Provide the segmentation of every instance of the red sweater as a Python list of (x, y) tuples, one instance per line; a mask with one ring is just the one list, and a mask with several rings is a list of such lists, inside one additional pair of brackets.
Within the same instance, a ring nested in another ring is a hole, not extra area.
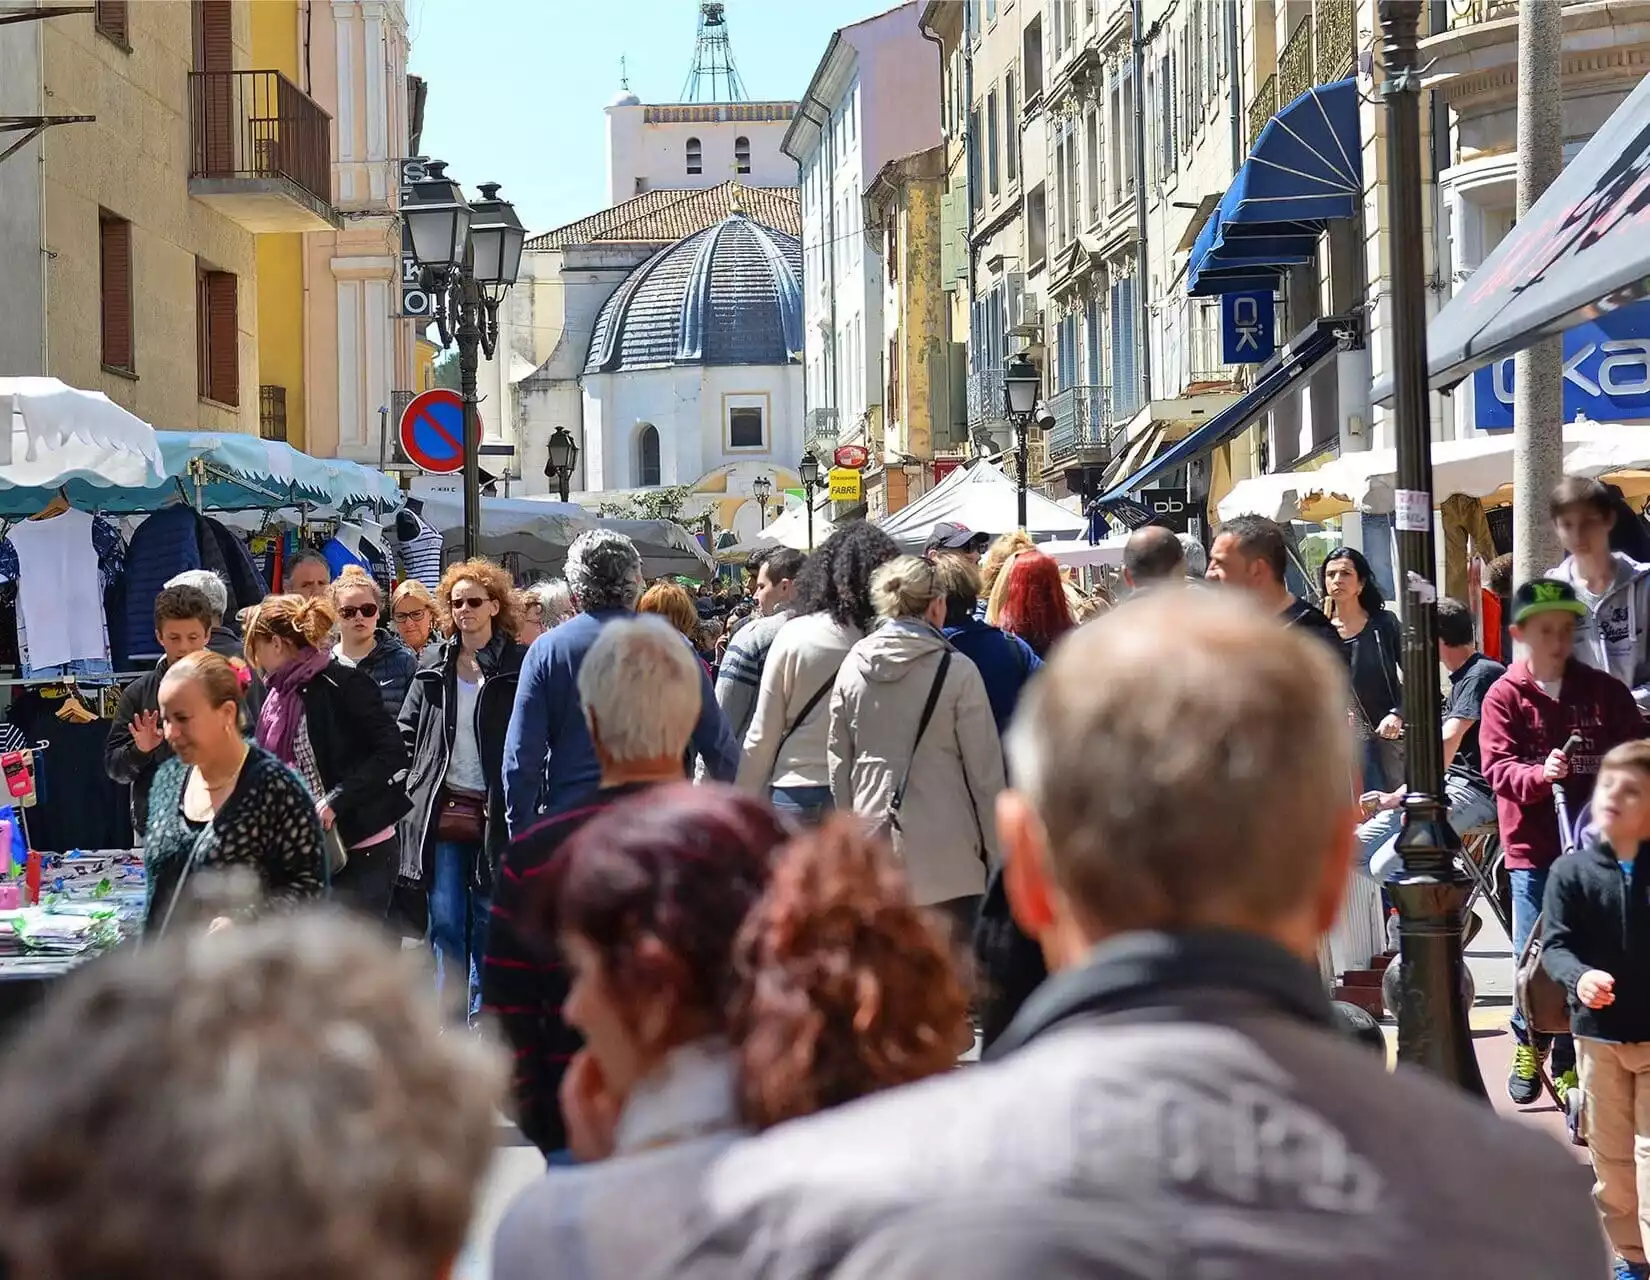
[(1581, 735), (1582, 745), (1570, 759), (1570, 773), (1563, 784), (1572, 820), (1591, 796), (1601, 757), (1618, 744), (1644, 735), (1643, 722), (1628, 687), (1607, 673), (1590, 668), (1572, 658), (1565, 671), (1557, 700), (1538, 685), (1525, 661), (1518, 661), (1491, 688), (1484, 701), (1478, 734), (1484, 774), (1495, 794), (1506, 866), (1510, 869), (1540, 869), (1550, 866), (1562, 850), (1553, 802), (1553, 786), (1543, 778), (1543, 765), (1550, 752), (1563, 746), (1572, 731)]

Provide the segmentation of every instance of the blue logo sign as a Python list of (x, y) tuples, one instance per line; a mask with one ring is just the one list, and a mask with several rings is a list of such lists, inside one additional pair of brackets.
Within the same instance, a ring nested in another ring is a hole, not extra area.
[(1271, 358), (1276, 350), (1274, 297), (1271, 291), (1258, 290), (1223, 294), (1221, 298), (1222, 330), (1222, 359), (1225, 364), (1261, 363)]
[[(1580, 415), (1599, 422), (1650, 418), (1650, 304), (1639, 302), (1601, 316), (1563, 333), (1563, 421), (1570, 422)], [(1509, 430), (1513, 426), (1514, 360), (1509, 357), (1477, 371), (1473, 374), (1475, 426), (1490, 431)]]

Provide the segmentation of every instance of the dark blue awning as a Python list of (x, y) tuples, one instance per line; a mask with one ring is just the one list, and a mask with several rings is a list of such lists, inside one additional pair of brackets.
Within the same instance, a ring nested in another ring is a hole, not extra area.
[(1318, 237), (1329, 220), (1355, 216), (1362, 194), (1359, 104), (1355, 79), (1348, 79), (1308, 90), (1271, 119), (1262, 131), (1252, 151), (1195, 241), (1188, 261), (1187, 294), (1209, 296), (1276, 283), (1276, 276), (1289, 266), (1309, 261)]
[(1346, 319), (1326, 317), (1294, 340), (1279, 360), (1261, 374), (1253, 387), (1235, 402), (1100, 496), (1094, 504), (1101, 509), (1128, 504), (1131, 494), (1149, 485), (1157, 477), (1184, 466), (1234, 437), (1268, 409), (1276, 399), (1334, 354), (1337, 348), (1337, 333), (1347, 327)]

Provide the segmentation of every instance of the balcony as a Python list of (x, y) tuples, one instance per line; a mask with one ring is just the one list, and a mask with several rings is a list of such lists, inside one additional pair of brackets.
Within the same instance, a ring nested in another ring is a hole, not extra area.
[[(1278, 56), (1276, 73), (1263, 81), (1248, 109), (1249, 139), (1251, 147), (1269, 120), (1308, 89), (1340, 80), (1351, 74), (1357, 53), (1356, 0), (1318, 0), (1309, 17), (1301, 21)], [(1500, 0), (1470, 0), (1473, 4), (1495, 4)], [(1469, 0), (1452, 0), (1463, 4)]]
[(1517, 18), (1520, 0), (1448, 0), (1448, 25), (1451, 29), (1479, 24), (1504, 18)]
[(260, 425), (260, 438), (267, 440), (286, 442), (288, 438), (286, 388), (278, 385), (262, 384), (259, 389)]
[(189, 72), (191, 141), (189, 193), (254, 234), (340, 229), (343, 223), (331, 205), (330, 116), (280, 72), (270, 71)]
[(1110, 387), (1097, 385), (1078, 385), (1056, 393), (1047, 401), (1055, 422), (1045, 433), (1046, 455), (1050, 466), (1072, 460), (1102, 465), (1111, 461), (1126, 435), (1126, 428), (1114, 421), (1117, 411)]
[(1006, 416), (1005, 389), (1001, 367), (970, 371), (967, 380), (967, 400), (968, 424), (970, 428), (1005, 422)]

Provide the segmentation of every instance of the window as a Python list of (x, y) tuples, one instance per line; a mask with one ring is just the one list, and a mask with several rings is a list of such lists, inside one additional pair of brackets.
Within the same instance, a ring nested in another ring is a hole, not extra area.
[(751, 165), (750, 144), (748, 137), (740, 136), (735, 139), (735, 160), (737, 173), (743, 175), (751, 174), (752, 169)]
[(700, 140), (696, 137), (691, 137), (686, 141), (685, 148), (686, 169), (687, 175), (698, 175), (702, 173), (702, 148)]
[(847, 139), (852, 142), (857, 136), (857, 108), (858, 88), (857, 84), (849, 92), (846, 109), (846, 121)]
[(192, 11), (195, 65), (194, 70), (211, 73), (226, 73), (234, 70), (231, 0), (195, 0)]
[(287, 441), (286, 388), (281, 385), (260, 385), (260, 438), (268, 440)]
[(641, 487), (661, 485), (660, 442), (658, 429), (651, 425), (644, 425), (638, 435), (638, 452), (639, 456), (638, 481)]
[(1000, 193), (1000, 150), (998, 100), (996, 91), (992, 90), (987, 96), (986, 115), (986, 157), (988, 180), (988, 190), (993, 197)]
[(1110, 293), (1111, 328), (1112, 406), (1119, 416), (1130, 415), (1138, 408), (1137, 369), (1137, 320), (1134, 304), (1134, 282), (1131, 276), (1114, 280)]
[(728, 409), (729, 448), (765, 448), (764, 413), (760, 406), (737, 406)]
[(1043, 48), (1041, 15), (1037, 15), (1026, 25), (1022, 38), (1022, 64), (1027, 102), (1035, 101), (1043, 92)]
[(98, 33), (124, 49), (130, 49), (128, 23), (129, 0), (97, 0), (94, 13), (94, 28)]
[(1087, 213), (1090, 223), (1097, 220), (1101, 210), (1100, 118), (1097, 112), (1090, 111), (1086, 120), (1086, 146), (1084, 162), (1085, 196), (1087, 204)]
[(226, 406), (238, 406), (239, 342), (236, 275), (197, 265), (197, 354), (198, 392), (201, 397)]
[(977, 212), (983, 207), (982, 177), (980, 158), (981, 139), (980, 128), (980, 114), (978, 109), (972, 109), (969, 115), (967, 146), (968, 160), (968, 176), (972, 209)]
[(1005, 157), (1007, 181), (1012, 184), (1018, 181), (1019, 167), (1019, 146), (1020, 138), (1016, 94), (1016, 77), (1012, 70), (1005, 75), (1004, 101)]
[(1039, 184), (1026, 198), (1025, 212), (1028, 262), (1033, 267), (1045, 260), (1047, 255), (1047, 217), (1045, 188)]
[(99, 210), (100, 260), (101, 360), (105, 367), (130, 373), (135, 370), (134, 352), (131, 223), (115, 215)]
[(985, 19), (987, 23), (995, 23), (998, 12), (998, 4), (997, 0), (985, 0)]

